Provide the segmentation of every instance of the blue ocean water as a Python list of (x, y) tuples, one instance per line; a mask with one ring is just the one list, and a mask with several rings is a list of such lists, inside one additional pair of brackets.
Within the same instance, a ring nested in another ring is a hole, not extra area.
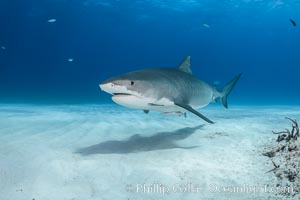
[[(111, 102), (110, 97), (99, 89), (98, 84), (109, 77), (133, 70), (152, 67), (176, 67), (187, 54), (192, 57), (191, 65), (194, 75), (209, 83), (220, 82), (220, 87), (241, 71), (244, 74), (229, 98), (229, 104), (261, 104), (265, 105), (280, 104), (299, 104), (300, 42), (300, 2), (296, 0), (156, 0), (139, 1), (135, 0), (13, 0), (1, 0), (0, 5), (0, 102), (67, 103), (92, 103)], [(290, 22), (290, 18), (299, 23), (296, 27)]]

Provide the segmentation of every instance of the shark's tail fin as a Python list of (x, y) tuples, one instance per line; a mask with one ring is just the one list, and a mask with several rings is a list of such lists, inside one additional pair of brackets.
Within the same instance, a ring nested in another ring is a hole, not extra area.
[(237, 82), (242, 74), (240, 73), (225, 86), (222, 91), (220, 97), (222, 101), (223, 106), (226, 108), (228, 108), (227, 98), (230, 93)]

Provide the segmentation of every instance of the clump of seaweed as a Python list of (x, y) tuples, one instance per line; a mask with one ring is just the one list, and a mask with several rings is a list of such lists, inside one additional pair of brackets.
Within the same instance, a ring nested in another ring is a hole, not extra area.
[(275, 143), (271, 146), (271, 150), (265, 152), (261, 154), (270, 158), (274, 168), (267, 172), (273, 172), (277, 178), (278, 182), (278, 186), (286, 187), (287, 186), (293, 188), (293, 193), (282, 193), (287, 196), (300, 194), (300, 139), (298, 140), (299, 136), (300, 136), (298, 124), (296, 120), (287, 117), (285, 118), (291, 122), (291, 129), (286, 129), (282, 131), (277, 131), (279, 132), (271, 131), (275, 134), (278, 135)]
[(276, 141), (279, 142), (283, 141), (284, 140), (288, 142), (292, 139), (297, 140), (297, 139), (299, 136), (299, 129), (297, 121), (287, 117), (285, 118), (289, 120), (292, 122), (292, 127), (291, 132), (289, 129), (285, 129), (284, 131), (277, 132), (273, 131), (272, 130), (273, 134), (279, 134)]

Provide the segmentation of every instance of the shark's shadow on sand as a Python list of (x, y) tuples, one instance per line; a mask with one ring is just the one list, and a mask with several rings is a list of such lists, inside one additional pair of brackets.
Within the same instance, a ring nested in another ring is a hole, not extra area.
[(144, 137), (139, 134), (134, 135), (123, 141), (115, 140), (108, 141), (104, 142), (94, 145), (79, 149), (76, 153), (86, 156), (94, 154), (123, 154), (150, 151), (169, 149), (178, 148), (185, 149), (189, 149), (199, 147), (195, 146), (184, 147), (177, 144), (176, 145), (176, 141), (185, 139), (192, 135), (197, 130), (203, 127), (204, 125), (193, 127), (188, 127), (180, 129), (170, 132), (160, 132), (153, 135)]

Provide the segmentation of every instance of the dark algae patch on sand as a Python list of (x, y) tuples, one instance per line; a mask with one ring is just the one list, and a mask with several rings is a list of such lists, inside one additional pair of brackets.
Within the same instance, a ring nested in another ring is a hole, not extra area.
[(300, 197), (300, 150), (299, 127), (297, 121), (294, 119), (289, 118), (285, 118), (291, 122), (291, 128), (287, 130), (287, 128), (282, 131), (273, 131), (273, 134), (277, 135), (277, 139), (267, 148), (263, 155), (269, 157), (274, 167), (274, 168), (268, 171), (273, 173), (277, 177), (277, 181), (276, 186), (279, 187), (286, 187), (291, 190), (280, 190), (279, 195), (289, 196)]

